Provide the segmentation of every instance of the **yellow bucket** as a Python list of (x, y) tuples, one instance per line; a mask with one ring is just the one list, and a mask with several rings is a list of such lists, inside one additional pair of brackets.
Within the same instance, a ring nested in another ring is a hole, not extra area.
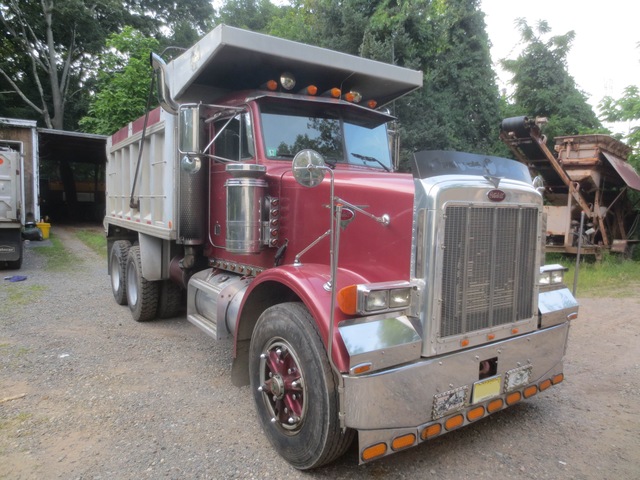
[(40, 222), (36, 224), (38, 228), (42, 231), (43, 237), (44, 239), (48, 239), (49, 237), (51, 225), (47, 223)]

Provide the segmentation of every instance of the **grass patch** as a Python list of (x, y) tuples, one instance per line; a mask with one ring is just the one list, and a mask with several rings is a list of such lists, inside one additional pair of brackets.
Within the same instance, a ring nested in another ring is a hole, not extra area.
[(53, 234), (50, 234), (51, 247), (39, 249), (39, 253), (47, 259), (46, 268), (47, 270), (62, 271), (66, 270), (72, 267), (73, 263), (80, 261), (80, 259), (71, 254), (64, 246), (61, 240)]
[[(581, 258), (578, 276), (577, 295), (584, 297), (627, 297), (637, 295), (640, 288), (640, 261), (626, 260), (620, 255), (605, 253), (602, 261), (598, 262), (591, 256)], [(565, 284), (573, 290), (576, 266), (576, 257), (557, 254), (546, 254), (546, 264), (559, 263), (569, 268), (565, 275)]]
[(5, 289), (6, 295), (6, 306), (15, 306), (19, 307), (26, 306), (38, 300), (47, 289), (47, 287), (42, 285), (28, 285), (21, 282), (14, 284), (6, 285)]
[(76, 236), (86, 245), (102, 257), (106, 259), (107, 251), (107, 243), (105, 234), (91, 230), (82, 229), (75, 232)]

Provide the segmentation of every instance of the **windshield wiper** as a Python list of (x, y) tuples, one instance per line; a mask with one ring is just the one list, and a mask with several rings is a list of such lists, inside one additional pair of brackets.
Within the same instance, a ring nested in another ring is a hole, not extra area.
[(357, 153), (351, 153), (351, 155), (357, 158), (366, 162), (374, 162), (379, 164), (382, 168), (388, 172), (392, 171), (391, 170), (379, 160), (376, 158), (359, 154)]

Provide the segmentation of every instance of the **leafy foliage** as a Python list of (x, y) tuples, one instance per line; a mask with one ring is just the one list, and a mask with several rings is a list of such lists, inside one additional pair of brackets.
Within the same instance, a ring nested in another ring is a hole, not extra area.
[(572, 76), (568, 73), (566, 59), (575, 35), (574, 31), (544, 39), (551, 32), (547, 21), (540, 21), (535, 31), (524, 19), (519, 19), (518, 23), (524, 48), (518, 58), (501, 60), (503, 67), (513, 75), (512, 82), (515, 87), (513, 101), (522, 115), (547, 117), (549, 121), (544, 133), (551, 139), (556, 136), (600, 132), (602, 127), (597, 117), (587, 102), (587, 97), (577, 86)]
[(87, 115), (80, 120), (80, 125), (86, 132), (101, 134), (112, 134), (124, 125), (144, 114), (148, 95), (152, 69), (148, 60), (150, 51), (158, 50), (160, 44), (155, 38), (143, 36), (141, 32), (130, 27), (125, 27), (122, 33), (111, 35), (106, 43), (108, 51), (100, 57), (99, 62), (101, 66), (97, 82), (97, 92), (92, 101)]
[[(638, 123), (640, 120), (640, 89), (636, 86), (631, 85), (626, 88), (622, 97), (618, 99), (614, 99), (609, 96), (605, 97), (598, 106), (605, 121), (614, 122), (621, 122)], [(632, 126), (626, 138), (627, 142), (633, 149), (633, 153), (628, 160), (633, 164), (637, 171), (640, 171), (640, 126)]]

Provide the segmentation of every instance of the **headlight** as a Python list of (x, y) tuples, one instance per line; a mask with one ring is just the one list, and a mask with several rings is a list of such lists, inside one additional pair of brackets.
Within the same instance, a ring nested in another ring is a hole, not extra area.
[(338, 293), (338, 305), (342, 312), (351, 315), (366, 315), (372, 313), (381, 313), (385, 311), (394, 311), (403, 310), (409, 308), (411, 304), (412, 294), (414, 287), (408, 282), (382, 282), (384, 283), (352, 285), (342, 288)]
[(556, 264), (541, 266), (540, 269), (539, 285), (545, 286), (548, 285), (555, 285), (562, 284), (564, 280), (564, 272), (568, 269), (562, 265)]
[(365, 311), (375, 311), (384, 310), (388, 308), (389, 290), (375, 290), (369, 292), (365, 297)]

